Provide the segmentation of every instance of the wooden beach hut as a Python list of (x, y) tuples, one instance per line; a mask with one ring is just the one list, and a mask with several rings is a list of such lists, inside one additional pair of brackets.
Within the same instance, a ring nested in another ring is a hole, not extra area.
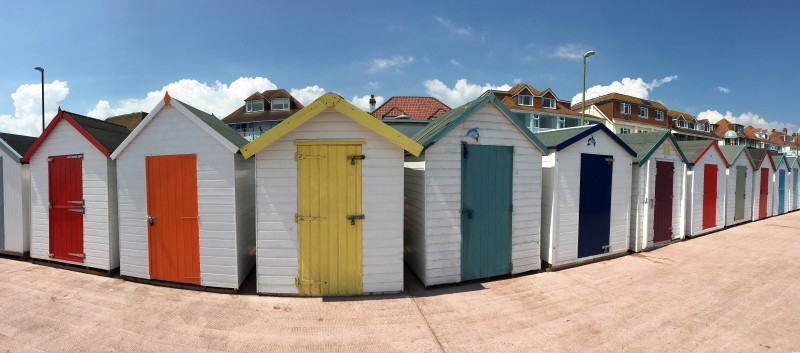
[(730, 166), (715, 140), (697, 140), (695, 141), (680, 141), (679, 146), (692, 164), (692, 170), (687, 175), (687, 184), (689, 188), (689, 193), (687, 199), (687, 213), (685, 219), (685, 236), (695, 236), (723, 229), (725, 221), (726, 169)]
[(597, 125), (559, 129), (534, 134), (550, 151), (549, 155), (543, 156), (542, 187), (542, 259), (546, 266), (559, 267), (628, 252), (629, 247), (632, 163), (636, 153), (604, 125)]
[(789, 172), (790, 170), (787, 163), (785, 154), (776, 154), (771, 156), (776, 169), (773, 179), (774, 182), (773, 187), (773, 215), (778, 215), (786, 213), (789, 207), (789, 196), (791, 192), (789, 180), (790, 176)]
[(772, 188), (774, 184), (773, 179), (775, 168), (774, 162), (770, 155), (769, 150), (765, 149), (747, 148), (745, 150), (750, 156), (755, 166), (753, 180), (753, 201), (752, 212), (754, 221), (768, 217), (772, 215), (773, 202), (772, 198), (773, 192)]
[(129, 134), (129, 130), (123, 126), (64, 111), (59, 108), (58, 113), (22, 159), (30, 165), (31, 187), (31, 241), (30, 254), (31, 258), (69, 264), (111, 272), (119, 266), (117, 195), (116, 183), (117, 179), (116, 166), (110, 155)]
[(446, 112), (414, 135), (413, 139), (423, 146), (424, 151), (419, 157), (406, 155), (405, 180), (405, 261), (426, 286), (485, 278), (540, 269), (541, 155), (549, 151), (490, 90), (477, 99)]
[(420, 154), (422, 146), (335, 94), (329, 93), (322, 96), (241, 149), (244, 158), (255, 157), (256, 169), (257, 247), (257, 289), (259, 293), (310, 295), (354, 295), (372, 293), (401, 292), (403, 288), (403, 165), (405, 151), (415, 156)]
[(685, 205), (684, 198), (686, 193), (685, 178), (689, 162), (677, 144), (675, 137), (670, 132), (625, 134), (618, 135), (621, 140), (635, 151), (637, 156), (633, 159), (632, 178), (632, 191), (630, 241), (629, 249), (636, 252), (666, 244), (674, 240), (683, 238)]
[(789, 180), (791, 192), (790, 195), (790, 202), (789, 211), (794, 211), (798, 209), (798, 178), (800, 178), (798, 174), (800, 167), (797, 156), (787, 156), (786, 159), (790, 172), (790, 176)]
[(244, 159), (237, 151), (248, 141), (216, 117), (166, 95), (122, 143), (111, 156), (116, 162), (118, 174), (121, 272), (124, 277), (180, 283), (237, 290), (255, 265), (255, 228), (254, 163)]
[(745, 145), (725, 145), (719, 147), (723, 155), (730, 165), (727, 170), (725, 200), (725, 225), (726, 227), (738, 224), (752, 220), (753, 184), (753, 172), (755, 165), (751, 159), (749, 154), (745, 152)]
[(28, 165), (22, 163), (22, 158), (35, 141), (36, 137), (31, 137), (5, 133), (0, 133), (0, 253), (11, 255), (24, 256), (29, 252), (30, 242), (30, 174)]

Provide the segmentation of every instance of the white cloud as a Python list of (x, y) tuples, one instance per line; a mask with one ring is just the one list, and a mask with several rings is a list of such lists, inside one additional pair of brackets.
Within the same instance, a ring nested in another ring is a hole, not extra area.
[(460, 67), (460, 62), (454, 59), (450, 59), (450, 64), (451, 64), (458, 67), (459, 65)]
[(724, 118), (729, 121), (746, 126), (750, 125), (756, 128), (761, 128), (781, 130), (786, 127), (789, 131), (796, 131), (799, 127), (793, 124), (775, 121), (768, 121), (757, 114), (749, 112), (744, 113), (737, 116), (729, 111), (723, 114), (715, 110), (707, 110), (698, 114), (698, 119), (708, 119), (711, 123), (715, 123)]
[[(369, 103), (370, 95), (364, 95), (360, 97), (355, 95), (350, 102), (359, 108), (365, 111), (369, 111)], [(377, 107), (384, 103), (385, 99), (383, 96), (375, 96), (376, 103), (376, 107)]]
[(717, 89), (721, 92), (726, 94), (730, 92), (731, 91), (727, 88), (723, 87), (717, 87)]
[(325, 89), (315, 85), (313, 86), (308, 86), (304, 88), (300, 89), (291, 89), (290, 94), (298, 100), (304, 105), (307, 105), (326, 93)]
[(426, 93), (440, 100), (451, 107), (459, 106), (476, 98), (487, 90), (508, 90), (512, 87), (508, 84), (498, 85), (487, 84), (481, 85), (468, 83), (466, 79), (458, 79), (452, 89), (438, 79), (424, 81), (423, 84), (426, 88)]
[(229, 85), (216, 81), (213, 86), (191, 79), (184, 79), (169, 84), (156, 91), (148, 92), (144, 98), (132, 98), (122, 100), (113, 105), (105, 100), (99, 100), (94, 109), (87, 114), (93, 118), (103, 119), (112, 116), (141, 111), (150, 112), (163, 97), (166, 91), (171, 96), (208, 113), (212, 113), (221, 118), (243, 105), (243, 100), (255, 92), (259, 92), (270, 89), (275, 89), (276, 85), (266, 78), (260, 77), (242, 77), (235, 80)]
[[(649, 99), (649, 94), (653, 89), (677, 79), (678, 75), (673, 75), (649, 82), (646, 82), (641, 78), (632, 79), (627, 77), (619, 81), (615, 81), (606, 86), (598, 85), (588, 88), (586, 92), (586, 98), (587, 100), (607, 94), (612, 93), (619, 93), (643, 99)], [(580, 103), (582, 98), (581, 92), (578, 92), (572, 99), (572, 104)]]
[[(0, 115), (0, 131), (16, 134), (35, 136), (40, 134), (42, 130), (41, 127), (41, 84), (24, 84), (19, 86), (15, 92), (11, 94), (15, 111), (14, 115)], [(68, 82), (57, 80), (50, 83), (45, 84), (45, 117), (47, 124), (55, 116), (59, 103), (65, 99), (69, 93)]]
[(553, 56), (558, 58), (562, 58), (576, 60), (582, 60), (583, 56), (588, 50), (585, 46), (576, 44), (567, 44), (559, 46), (552, 55)]
[(376, 89), (380, 87), (380, 82), (376, 81), (370, 81), (367, 83), (367, 87), (371, 88)]
[(376, 72), (383, 71), (394, 68), (397, 72), (401, 72), (399, 68), (408, 64), (414, 63), (416, 59), (412, 56), (405, 57), (401, 55), (397, 55), (390, 58), (375, 58), (369, 63), (368, 72), (372, 73)]
[(469, 36), (472, 32), (472, 28), (468, 26), (464, 27), (460, 27), (455, 24), (450, 20), (446, 18), (440, 17), (435, 17), (435, 20), (441, 25), (449, 31), (460, 36)]

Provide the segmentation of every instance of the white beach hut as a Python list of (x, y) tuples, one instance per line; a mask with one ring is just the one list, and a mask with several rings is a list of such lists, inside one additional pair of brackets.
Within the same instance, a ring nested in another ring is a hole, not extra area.
[(775, 168), (773, 160), (770, 155), (769, 150), (765, 149), (747, 148), (745, 150), (749, 155), (755, 166), (753, 176), (752, 192), (753, 196), (752, 217), (753, 221), (766, 218), (772, 215), (773, 203), (772, 197), (774, 193), (772, 189), (774, 184), (773, 179)]
[(788, 212), (790, 205), (791, 183), (789, 182), (791, 177), (790, 173), (790, 169), (787, 162), (785, 154), (778, 154), (770, 156), (771, 157), (775, 166), (775, 174), (773, 177), (773, 215), (779, 215)]
[(727, 169), (725, 201), (725, 226), (727, 227), (746, 222), (752, 220), (753, 184), (753, 171), (755, 166), (748, 153), (745, 153), (745, 145), (721, 145), (719, 147), (723, 155), (730, 165)]
[(725, 221), (726, 169), (730, 166), (715, 140), (697, 140), (695, 141), (680, 141), (679, 146), (683, 151), (688, 160), (692, 163), (692, 169), (687, 175), (687, 182), (690, 197), (687, 197), (687, 213), (685, 219), (685, 236), (696, 236), (723, 229)]
[(22, 163), (22, 158), (35, 141), (36, 137), (31, 137), (5, 133), (0, 133), (0, 253), (20, 256), (24, 256), (29, 252), (30, 244), (30, 174), (28, 165)]

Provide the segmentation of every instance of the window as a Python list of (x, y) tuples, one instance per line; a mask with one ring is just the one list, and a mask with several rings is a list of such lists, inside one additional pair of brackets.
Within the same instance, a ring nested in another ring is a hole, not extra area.
[(253, 101), (247, 101), (246, 104), (246, 112), (259, 112), (264, 110), (264, 102), (260, 100), (257, 100)]
[(549, 98), (543, 98), (542, 100), (543, 108), (556, 109), (556, 104), (555, 99)]
[(519, 95), (518, 98), (518, 105), (527, 106), (531, 106), (533, 105), (533, 101), (532, 96), (528, 95)]
[(628, 128), (620, 128), (620, 134), (628, 134), (630, 133), (630, 129)]
[(276, 98), (271, 100), (271, 110), (289, 110), (290, 106), (288, 98)]
[(638, 110), (638, 115), (641, 117), (647, 118), (648, 116), (648, 109), (645, 107), (639, 107)]
[(655, 119), (658, 121), (663, 121), (664, 119), (664, 112), (662, 111), (657, 110)]
[(735, 127), (735, 131), (738, 133), (743, 133), (743, 126), (740, 125), (736, 125)]
[(706, 131), (705, 124), (699, 123), (696, 125), (696, 129), (700, 131)]
[(526, 126), (532, 131), (538, 131), (539, 129), (539, 116), (534, 114), (528, 114), (528, 116), (526, 120)]
[(558, 129), (562, 129), (565, 128), (565, 118), (563, 117), (558, 117)]
[(680, 127), (681, 127), (685, 128), (687, 125), (685, 120), (678, 120), (677, 122), (677, 126)]
[(696, 127), (696, 126), (695, 122), (689, 122), (688, 127), (691, 129), (695, 129)]
[(622, 114), (630, 114), (631, 107), (630, 104), (626, 103), (620, 103), (620, 110)]

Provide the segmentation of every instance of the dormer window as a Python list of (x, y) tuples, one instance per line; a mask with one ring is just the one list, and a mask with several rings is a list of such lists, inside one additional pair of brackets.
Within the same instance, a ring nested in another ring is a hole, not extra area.
[(696, 129), (700, 131), (706, 131), (706, 129), (705, 124), (699, 123), (696, 125)]
[(682, 127), (685, 128), (687, 126), (686, 121), (681, 119), (677, 121), (677, 125), (678, 127)]
[(620, 103), (620, 108), (621, 114), (630, 114), (631, 110), (631, 108), (630, 104), (626, 103)]
[(664, 112), (662, 111), (657, 110), (655, 119), (658, 121), (663, 121), (664, 119)]
[(648, 109), (645, 107), (639, 107), (638, 111), (639, 117), (647, 118), (648, 116)]
[(543, 98), (542, 100), (543, 108), (556, 109), (556, 104), (555, 99), (549, 98)]
[(271, 102), (271, 110), (289, 110), (290, 108), (289, 99), (287, 98), (273, 98)]
[(264, 111), (264, 102), (260, 100), (256, 100), (252, 101), (247, 101), (246, 104), (246, 111), (247, 113)]
[(743, 126), (740, 125), (736, 125), (735, 127), (735, 131), (738, 133), (743, 133)]
[(518, 98), (518, 105), (525, 106), (532, 106), (533, 104), (533, 97), (529, 95), (519, 95)]

